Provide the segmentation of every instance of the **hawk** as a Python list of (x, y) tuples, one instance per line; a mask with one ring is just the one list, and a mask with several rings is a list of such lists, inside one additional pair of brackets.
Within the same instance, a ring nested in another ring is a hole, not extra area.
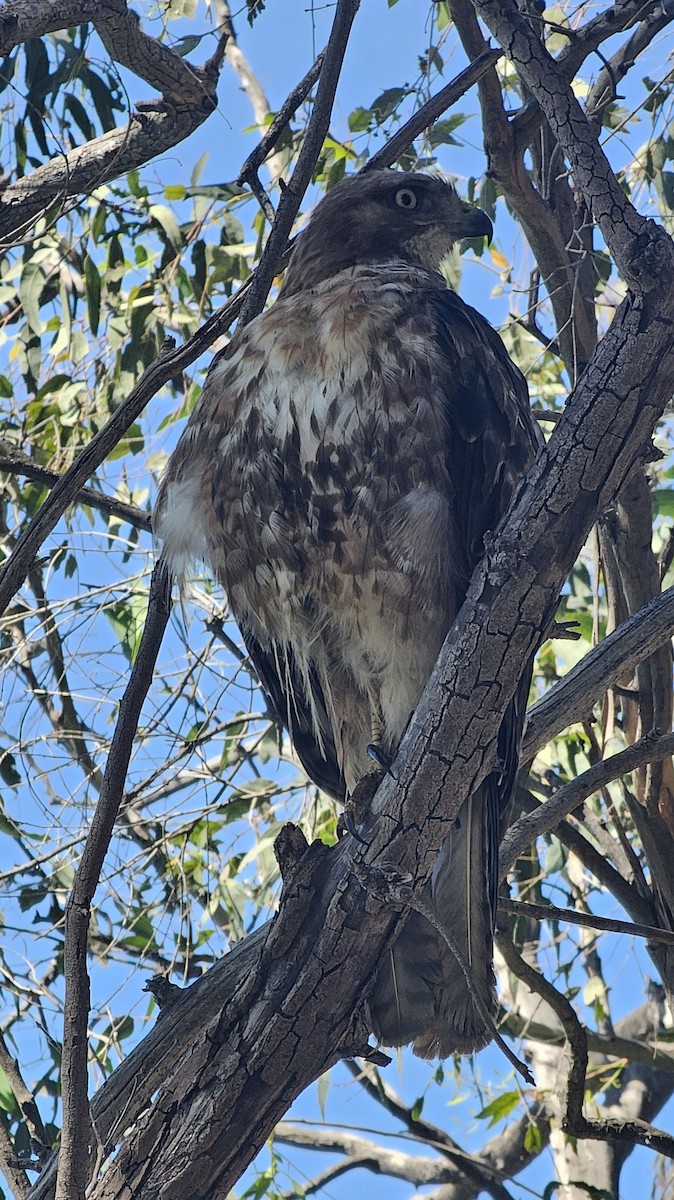
[[(373, 766), (372, 757), (391, 760), (466, 593), (472, 571), (483, 555), (485, 533), (496, 528), (538, 448), (539, 435), (529, 409), (527, 386), (489, 322), (446, 287), (439, 265), (459, 238), (492, 235), (486, 214), (461, 200), (451, 185), (436, 176), (374, 169), (340, 183), (321, 200), (295, 245), (278, 301), (239, 332), (215, 358), (198, 404), (170, 460), (156, 505), (155, 524), (169, 566), (180, 578), (191, 559), (204, 560), (225, 589), (257, 674), (309, 777), (343, 803)], [(512, 793), (530, 671), (523, 668), (523, 681), (499, 731), (499, 767), (467, 802), (442, 850), (425, 894), (440, 920), (449, 923), (488, 1010), (495, 1006), (492, 942), (500, 816)], [(461, 969), (437, 931), (414, 910), (380, 968), (369, 1001), (374, 1032), (385, 1045), (411, 1044), (422, 1057), (474, 1051), (491, 1036), (475, 1008)]]

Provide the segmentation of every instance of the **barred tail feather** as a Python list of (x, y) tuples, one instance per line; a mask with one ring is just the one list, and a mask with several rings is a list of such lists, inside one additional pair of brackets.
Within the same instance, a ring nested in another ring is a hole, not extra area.
[[(370, 1004), (374, 1032), (383, 1044), (396, 1046), (412, 1043), (416, 1054), (425, 1058), (477, 1051), (489, 1042), (491, 1033), (476, 1008), (461, 968), (438, 931), (420, 913), (413, 911), (379, 971)], [(496, 1004), (493, 951), (490, 855), (488, 828), (490, 797), (487, 783), (469, 800), (444, 845), (425, 894), (441, 926), (446, 925), (470, 967), (473, 984), (488, 1012), (494, 1012)]]

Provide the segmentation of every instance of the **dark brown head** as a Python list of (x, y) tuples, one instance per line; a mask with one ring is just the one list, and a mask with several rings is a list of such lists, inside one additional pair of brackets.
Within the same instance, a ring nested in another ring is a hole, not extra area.
[(484, 212), (461, 200), (452, 185), (437, 176), (388, 170), (373, 170), (344, 180), (323, 198), (314, 211), (292, 254), (282, 290), (284, 297), (305, 290), (349, 267), (399, 260), (434, 271), (456, 242), (463, 237), (492, 236), (492, 224)]

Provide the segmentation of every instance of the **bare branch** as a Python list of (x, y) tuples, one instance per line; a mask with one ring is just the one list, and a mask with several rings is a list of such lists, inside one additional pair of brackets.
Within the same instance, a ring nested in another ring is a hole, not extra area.
[(275, 116), (270, 126), (258, 145), (245, 161), (236, 181), (240, 184), (254, 176), (273, 148), (299, 107), (305, 100), (319, 77), (326, 52), (322, 50), (305, 76), (291, 92)]
[(11, 1054), (4, 1039), (0, 1033), (0, 1065), (4, 1071), (26, 1123), (32, 1142), (37, 1143), (36, 1148), (43, 1151), (49, 1147), (49, 1141), (35, 1098), (26, 1085), (20, 1070), (18, 1062)]
[(666, 4), (654, 6), (653, 11), (646, 14), (629, 39), (614, 53), (598, 75), (586, 98), (585, 107), (587, 114), (593, 119), (600, 118), (604, 108), (618, 98), (616, 91), (617, 85), (633, 67), (636, 59), (651, 43), (656, 35), (672, 21), (673, 17)]
[[(149, 513), (130, 503), (125, 502), (91, 488), (81, 488), (74, 498), (78, 502), (126, 522), (137, 528), (151, 531), (151, 518)], [(62, 474), (39, 465), (31, 458), (4, 440), (0, 438), (0, 471), (6, 471), (46, 485), (52, 488), (63, 478)]]
[(330, 36), (326, 49), (314, 105), (300, 152), (290, 181), (282, 193), (276, 213), (276, 218), (246, 299), (241, 319), (244, 324), (262, 310), (280, 258), (284, 250), (295, 218), (312, 174), (326, 135), (328, 131), (334, 97), (352, 24), (359, 6), (359, 0), (338, 0)]
[(609, 783), (649, 762), (658, 761), (674, 753), (674, 734), (661, 735), (654, 731), (626, 749), (595, 764), (576, 778), (557, 790), (552, 798), (539, 806), (538, 810), (523, 817), (508, 830), (502, 842), (499, 869), (501, 878), (505, 877), (517, 859), (535, 838), (553, 830), (564, 817), (578, 808), (582, 801)]
[[(237, 41), (232, 21), (230, 5), (226, 0), (211, 0), (218, 31), (226, 40), (225, 57), (239, 79), (242, 89), (250, 101), (255, 121), (260, 131), (264, 132), (266, 119), (270, 111), (268, 99), (259, 81)], [(282, 172), (284, 160), (280, 153), (270, 153), (266, 164), (271, 176), (272, 184), (276, 183)]]
[(91, 1121), (89, 1112), (87, 1066), (88, 1045), (87, 1032), (90, 998), (87, 964), (87, 942), (91, 904), (117, 816), (141, 708), (152, 680), (155, 663), (170, 613), (170, 584), (161, 560), (152, 577), (146, 621), (139, 650), (122, 700), (98, 801), (66, 909), (64, 1030), (62, 1060), (62, 1091), (63, 1121), (55, 1200), (74, 1200), (84, 1196), (88, 1179)]
[(0, 11), (0, 56), (8, 56), (13, 48), (31, 38), (37, 38), (64, 28), (93, 20), (101, 6), (100, 0), (60, 0), (55, 5), (54, 0), (6, 0)]
[(562, 69), (547, 51), (523, 14), (518, 11), (514, 0), (474, 0), (475, 8), (502, 46), (535, 97), (570, 164), (576, 181), (625, 281), (637, 292), (647, 291), (671, 255), (671, 241), (660, 227), (638, 213), (621, 188), (597, 139), (596, 132), (575, 97)]
[(632, 1143), (646, 1145), (674, 1158), (674, 1137), (640, 1120), (586, 1120), (583, 1109), (588, 1061), (588, 1036), (569, 1001), (521, 956), (507, 936), (502, 935), (497, 938), (497, 943), (509, 969), (533, 992), (541, 996), (558, 1017), (569, 1045), (570, 1053), (566, 1092), (566, 1111), (562, 1124), (563, 1130), (571, 1136), (600, 1140), (616, 1138)]
[(656, 648), (664, 644), (674, 633), (674, 587), (654, 599), (605, 638), (591, 651), (558, 683), (553, 686), (529, 711), (521, 753), (522, 761), (528, 762), (557, 734), (573, 722), (581, 721), (591, 714), (592, 707), (621, 676), (627, 675)]
[(541, 921), (557, 921), (581, 926), (587, 929), (610, 932), (645, 938), (657, 942), (674, 944), (674, 932), (647, 925), (596, 916), (592, 913), (586, 913), (566, 908), (562, 909), (552, 905), (518, 901), (499, 896), (499, 911), (510, 912)]
[(218, 74), (193, 65), (162, 42), (144, 32), (136, 15), (128, 6), (126, 0), (106, 0), (94, 6), (93, 23), (111, 58), (147, 82), (168, 101), (179, 107), (193, 107), (207, 115), (215, 108), (214, 87)]
[(273, 1138), (283, 1143), (326, 1151), (339, 1152), (347, 1156), (352, 1167), (360, 1166), (379, 1174), (384, 1174), (405, 1180), (418, 1186), (447, 1181), (461, 1176), (457, 1168), (440, 1158), (430, 1158), (389, 1149), (351, 1132), (320, 1128), (282, 1121), (276, 1127)]
[(13, 1145), (4, 1123), (0, 1122), (0, 1167), (15, 1200), (26, 1200), (30, 1191), (30, 1184), (25, 1169), (18, 1163)]
[(77, 16), (70, 3), (27, 3), (23, 0), (8, 0), (0, 15), (0, 38), (4, 54), (20, 41), (91, 19), (112, 59), (119, 62), (159, 91), (163, 99), (140, 106), (125, 127), (107, 132), (89, 143), (62, 154), (4, 188), (0, 194), (0, 246), (12, 245), (26, 234), (37, 217), (51, 211), (55, 205), (61, 211), (74, 196), (90, 193), (110, 179), (146, 162), (182, 141), (216, 109), (217, 59), (213, 59), (203, 68), (192, 65), (161, 42), (145, 33), (125, 0), (106, 0), (105, 4), (86, 2), (78, 6)]
[(435, 122), (443, 112), (450, 108), (478, 81), (487, 73), (502, 56), (502, 52), (488, 47), (448, 84), (429, 100), (388, 140), (386, 144), (369, 159), (364, 170), (378, 169), (385, 166), (390, 166), (408, 149), (412, 142)]

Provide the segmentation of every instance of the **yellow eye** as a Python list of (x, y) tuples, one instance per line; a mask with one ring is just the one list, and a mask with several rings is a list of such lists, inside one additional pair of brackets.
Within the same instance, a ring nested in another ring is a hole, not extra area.
[(415, 192), (410, 188), (403, 187), (398, 190), (395, 195), (395, 201), (397, 206), (406, 209), (414, 209), (417, 204), (417, 197)]

